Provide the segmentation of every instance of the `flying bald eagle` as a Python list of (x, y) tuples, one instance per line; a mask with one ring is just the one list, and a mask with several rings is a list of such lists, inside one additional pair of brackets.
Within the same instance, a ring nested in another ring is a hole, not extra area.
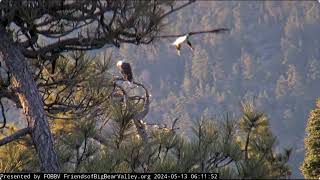
[(189, 34), (186, 34), (186, 35), (179, 37), (171, 44), (175, 46), (178, 54), (180, 57), (180, 53), (181, 45), (182, 43), (187, 42), (188, 47), (193, 51), (193, 48), (189, 39)]
[(127, 81), (131, 83), (133, 82), (133, 76), (131, 66), (129, 63), (122, 61), (118, 61), (117, 63), (117, 67), (118, 67), (120, 71), (123, 76), (123, 78)]
[[(204, 33), (219, 33), (225, 31), (229, 31), (229, 29), (225, 28), (218, 28), (220, 29), (216, 29), (204, 31), (190, 32), (184, 35), (178, 37), (171, 45), (175, 46), (176, 49), (179, 56), (180, 56), (180, 52), (181, 46), (184, 42), (186, 42), (189, 48), (193, 51), (193, 48), (189, 39), (190, 36), (192, 35)], [(165, 37), (170, 37), (170, 35), (166, 36), (162, 36)], [(175, 34), (174, 36), (176, 36)]]

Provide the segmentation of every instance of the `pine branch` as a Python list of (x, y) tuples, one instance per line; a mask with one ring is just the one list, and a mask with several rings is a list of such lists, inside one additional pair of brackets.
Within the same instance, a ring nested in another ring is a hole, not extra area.
[(168, 12), (162, 15), (159, 19), (164, 19), (162, 18), (166, 17), (171, 14), (189, 5), (197, 1), (195, 0), (188, 0), (190, 1), (176, 8), (172, 9)]
[(25, 128), (19, 130), (15, 132), (9, 136), (5, 137), (4, 138), (0, 140), (0, 146), (1, 146), (16, 140), (28, 134), (30, 134), (32, 129), (29, 127)]
[(183, 36), (187, 34), (189, 34), (189, 36), (190, 36), (198, 34), (211, 33), (219, 33), (231, 30), (227, 28), (217, 28), (219, 29), (207, 30), (199, 31), (195, 31), (187, 33), (172, 35), (163, 35), (155, 36), (155, 38), (170, 38)]

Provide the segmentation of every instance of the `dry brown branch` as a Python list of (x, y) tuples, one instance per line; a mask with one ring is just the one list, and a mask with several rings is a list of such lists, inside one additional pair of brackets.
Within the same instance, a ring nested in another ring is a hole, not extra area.
[(29, 127), (25, 128), (19, 130), (15, 132), (9, 136), (5, 137), (0, 140), (0, 146), (4, 145), (11, 142), (19, 139), (20, 138), (25, 136), (26, 135), (31, 133), (31, 128)]

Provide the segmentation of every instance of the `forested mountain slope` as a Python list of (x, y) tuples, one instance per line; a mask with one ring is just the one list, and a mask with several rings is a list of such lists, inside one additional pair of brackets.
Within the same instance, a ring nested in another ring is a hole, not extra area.
[(191, 125), (190, 121), (205, 113), (211, 116), (220, 116), (228, 112), (237, 115), (239, 111), (239, 102), (246, 98), (253, 98), (259, 108), (269, 115), (273, 132), (277, 135), (283, 146), (291, 146), (295, 149), (291, 161), (295, 177), (301, 177), (298, 168), (303, 158), (303, 140), (308, 113), (319, 95), (320, 83), (320, 23), (320, 4), (315, 1), (257, 1), (253, 2), (243, 1), (200, 1), (171, 16), (167, 23), (167, 31), (163, 34), (178, 34), (186, 32), (224, 27), (231, 29), (230, 33), (197, 35), (190, 37), (195, 49), (194, 54), (186, 47), (182, 47), (182, 56), (178, 56), (170, 44), (174, 39), (159, 40), (152, 48), (129, 45), (121, 47), (118, 55), (132, 62), (136, 78), (150, 86), (153, 99), (151, 111), (148, 116), (148, 122), (169, 122), (175, 118), (180, 117), (180, 126), (187, 127)]

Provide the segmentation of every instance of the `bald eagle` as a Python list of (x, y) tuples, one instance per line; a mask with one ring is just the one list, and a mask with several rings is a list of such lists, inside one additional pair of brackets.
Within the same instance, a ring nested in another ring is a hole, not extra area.
[[(190, 36), (192, 35), (204, 33), (218, 33), (226, 31), (230, 31), (229, 30), (228, 28), (219, 28), (217, 29), (203, 31), (191, 32), (190, 32), (184, 35), (178, 37), (171, 45), (175, 46), (176, 49), (179, 56), (180, 56), (180, 52), (181, 46), (184, 42), (186, 42), (190, 49), (193, 51), (193, 48), (189, 39)], [(166, 37), (171, 37), (169, 36), (163, 36)], [(174, 36), (176, 37), (175, 34)]]
[(176, 49), (179, 56), (180, 56), (180, 52), (181, 46), (182, 43), (187, 42), (188, 47), (193, 51), (193, 48), (189, 39), (189, 34), (186, 34), (186, 35), (178, 37), (172, 44), (174, 46), (175, 46)]
[(125, 80), (131, 83), (133, 82), (133, 75), (132, 71), (131, 66), (129, 63), (122, 61), (118, 61), (117, 63), (117, 67), (118, 67), (122, 75)]

